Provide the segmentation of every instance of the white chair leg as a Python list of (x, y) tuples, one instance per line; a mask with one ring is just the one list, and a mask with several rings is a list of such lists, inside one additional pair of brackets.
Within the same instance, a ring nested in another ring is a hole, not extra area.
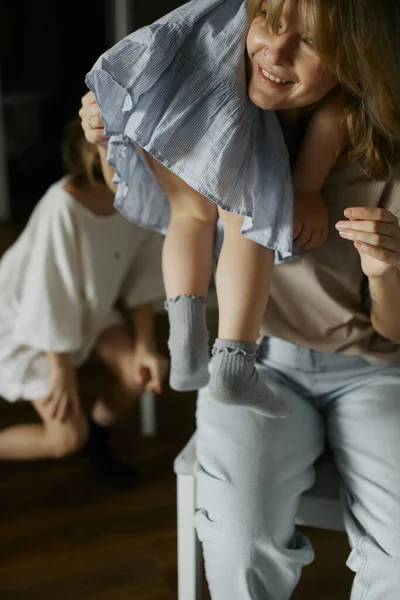
[(142, 394), (139, 402), (140, 418), (141, 431), (143, 436), (150, 437), (154, 436), (156, 433), (156, 397), (154, 392), (146, 392)]
[(178, 600), (201, 600), (202, 564), (201, 546), (196, 533), (194, 525), (194, 518), (196, 507), (196, 481), (194, 475), (178, 475), (177, 480), (178, 542)]

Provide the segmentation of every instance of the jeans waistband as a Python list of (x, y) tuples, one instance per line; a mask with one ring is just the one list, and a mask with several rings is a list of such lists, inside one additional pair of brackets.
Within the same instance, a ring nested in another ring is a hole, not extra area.
[(258, 362), (262, 363), (268, 361), (285, 365), (289, 367), (294, 367), (304, 371), (318, 371), (348, 369), (370, 365), (362, 356), (346, 355), (339, 353), (331, 353), (298, 346), (288, 341), (273, 337), (271, 338), (263, 338), (259, 351)]

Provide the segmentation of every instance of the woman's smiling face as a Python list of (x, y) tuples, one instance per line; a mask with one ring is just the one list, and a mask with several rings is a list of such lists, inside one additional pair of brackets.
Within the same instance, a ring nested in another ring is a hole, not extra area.
[(273, 110), (294, 109), (308, 106), (320, 100), (337, 85), (338, 81), (334, 75), (324, 64), (315, 51), (312, 40), (304, 29), (298, 7), (298, 0), (285, 0), (280, 17), (278, 31), (274, 33), (267, 27), (265, 22), (268, 9), (268, 1), (263, 1), (251, 24), (247, 39), (248, 71), (248, 93), (252, 103), (265, 110)]

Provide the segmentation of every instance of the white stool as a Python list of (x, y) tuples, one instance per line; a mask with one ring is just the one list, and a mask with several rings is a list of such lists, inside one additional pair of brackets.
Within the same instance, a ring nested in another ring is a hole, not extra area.
[[(196, 534), (193, 521), (197, 505), (196, 481), (194, 475), (194, 468), (196, 457), (195, 434), (175, 460), (174, 469), (177, 477), (178, 565), (178, 600), (201, 600), (202, 565), (201, 546)], [(344, 531), (339, 495), (339, 476), (331, 456), (327, 453), (316, 462), (316, 484), (303, 495), (296, 520), (296, 524), (339, 531)]]

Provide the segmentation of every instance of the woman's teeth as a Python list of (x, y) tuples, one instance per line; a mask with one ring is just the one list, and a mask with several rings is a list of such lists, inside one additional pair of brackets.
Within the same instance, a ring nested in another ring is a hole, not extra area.
[(262, 72), (265, 77), (277, 83), (283, 83), (281, 84), (287, 83), (287, 81), (275, 77), (271, 75), (266, 71), (262, 69)]

